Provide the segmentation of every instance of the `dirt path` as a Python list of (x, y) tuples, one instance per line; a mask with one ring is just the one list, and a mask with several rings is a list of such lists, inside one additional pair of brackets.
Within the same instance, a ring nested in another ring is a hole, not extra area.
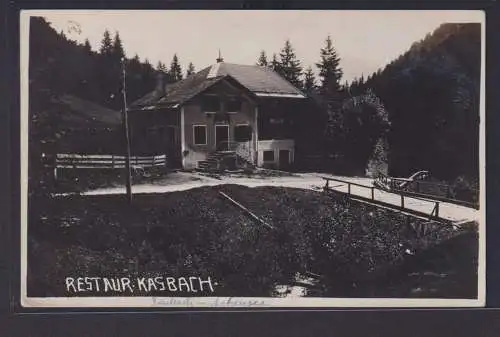
[[(324, 184), (322, 177), (323, 175), (313, 173), (301, 174), (294, 174), (293, 176), (271, 177), (263, 177), (229, 176), (219, 179), (195, 173), (181, 172), (171, 173), (168, 178), (158, 181), (153, 184), (140, 184), (132, 186), (132, 193), (161, 193), (187, 190), (203, 186), (215, 186), (223, 184), (237, 184), (250, 187), (267, 186), (292, 187), (305, 189), (318, 190), (322, 188)], [(89, 191), (84, 193), (86, 195), (116, 194), (121, 194), (125, 193), (125, 188), (121, 185), (120, 187), (104, 188)], [(342, 179), (347, 179), (354, 182), (371, 184), (371, 180), (367, 178), (359, 178), (339, 177)]]
[[(223, 184), (236, 184), (250, 187), (269, 186), (299, 188), (320, 191), (324, 185), (324, 181), (321, 177), (330, 177), (368, 186), (372, 185), (373, 180), (369, 178), (357, 177), (342, 177), (325, 174), (311, 173), (302, 173), (289, 176), (269, 177), (253, 177), (232, 175), (218, 179), (196, 173), (182, 172), (170, 173), (168, 177), (153, 184), (138, 184), (132, 186), (132, 192), (137, 194), (148, 193), (163, 193), (187, 190), (203, 186), (215, 186)], [(456, 222), (469, 221), (479, 221), (480, 217), (480, 212), (474, 209), (444, 202), (440, 202), (439, 216)], [(430, 214), (435, 204), (430, 201), (420, 200), (409, 197), (405, 197), (405, 207)], [(375, 199), (399, 206), (401, 202), (400, 196), (395, 194), (378, 190), (375, 190)], [(88, 191), (83, 194), (87, 195), (125, 194), (125, 188), (122, 186), (110, 188), (104, 188)], [(351, 193), (359, 196), (370, 197), (371, 193), (369, 189), (359, 187), (355, 186), (351, 186)], [(329, 187), (342, 192), (347, 192), (347, 184), (338, 182), (331, 182)]]

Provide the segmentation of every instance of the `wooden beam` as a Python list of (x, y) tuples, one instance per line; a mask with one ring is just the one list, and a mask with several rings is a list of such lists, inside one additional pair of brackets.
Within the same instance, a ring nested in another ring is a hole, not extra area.
[(260, 223), (265, 226), (271, 229), (275, 229), (275, 228), (267, 223), (262, 219), (260, 218), (248, 209), (233, 199), (223, 192), (219, 190), (219, 194), (221, 194), (221, 195), (243, 211), (252, 218)]

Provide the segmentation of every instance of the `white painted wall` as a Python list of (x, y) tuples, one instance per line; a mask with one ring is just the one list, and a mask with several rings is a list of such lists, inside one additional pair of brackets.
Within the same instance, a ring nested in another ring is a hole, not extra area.
[(198, 166), (198, 162), (206, 160), (208, 153), (203, 151), (195, 151), (191, 149), (190, 149), (187, 155), (188, 156), (183, 157), (183, 168), (187, 170), (189, 170), (196, 169)]
[(286, 139), (282, 140), (258, 140), (258, 155), (257, 166), (264, 166), (263, 153), (265, 151), (274, 151), (274, 164), (278, 165), (279, 161), (279, 150), (290, 150), (290, 155), (289, 162), (293, 164), (294, 158), (294, 146), (295, 148), (294, 140), (290, 139)]

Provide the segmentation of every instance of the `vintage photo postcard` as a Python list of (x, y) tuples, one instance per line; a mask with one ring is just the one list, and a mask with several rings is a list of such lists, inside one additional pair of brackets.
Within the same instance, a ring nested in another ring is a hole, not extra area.
[(485, 15), (479, 11), (74, 11), (22, 11), (21, 16), (21, 244), (21, 303), (23, 307), (142, 307), (213, 308), (476, 307), (485, 305), (485, 76)]

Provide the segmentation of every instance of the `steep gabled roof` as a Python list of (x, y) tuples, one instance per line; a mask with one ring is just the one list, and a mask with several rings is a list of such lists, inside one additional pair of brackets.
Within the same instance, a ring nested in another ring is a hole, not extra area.
[(131, 104), (131, 108), (138, 108), (143, 109), (154, 108), (158, 106), (175, 106), (183, 103), (192, 98), (206, 89), (223, 79), (231, 79), (235, 81), (251, 93), (257, 96), (267, 96), (290, 97), (304, 98), (305, 94), (275, 72), (265, 67), (258, 66), (242, 65), (220, 62), (204, 69), (182, 80), (172, 84), (167, 85), (163, 94), (156, 90), (148, 94)]
[(274, 94), (278, 96), (291, 96), (304, 97), (304, 93), (274, 71), (267, 67), (252, 65), (244, 65), (228, 63), (222, 62), (224, 63), (218, 63), (212, 66), (212, 73), (216, 76), (220, 76), (229, 75), (235, 79), (252, 92), (258, 96), (262, 95), (262, 96)]
[(197, 93), (213, 83), (205, 83), (211, 67), (208, 67), (180, 81), (165, 86), (165, 93), (161, 93), (157, 90), (154, 90), (130, 105), (132, 107), (144, 107), (157, 105), (161, 103), (168, 106), (168, 103), (181, 103), (183, 102), (194, 93)]

